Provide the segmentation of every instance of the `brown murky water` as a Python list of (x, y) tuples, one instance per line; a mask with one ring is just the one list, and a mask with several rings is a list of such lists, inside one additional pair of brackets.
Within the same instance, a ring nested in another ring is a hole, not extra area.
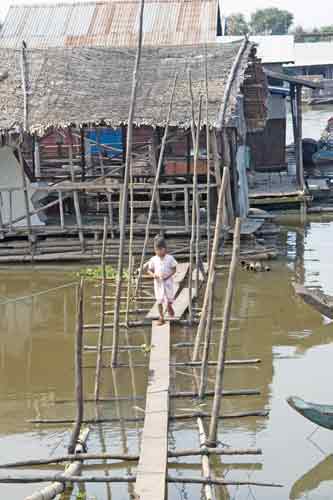
[[(272, 264), (272, 273), (239, 272), (236, 298), (234, 303), (229, 358), (261, 357), (263, 363), (257, 367), (228, 368), (226, 374), (226, 388), (260, 388), (261, 397), (224, 398), (223, 408), (224, 412), (267, 408), (270, 416), (220, 422), (220, 440), (230, 446), (245, 447), (263, 447), (263, 457), (234, 458), (215, 462), (216, 474), (231, 479), (274, 481), (284, 484), (284, 490), (242, 487), (229, 489), (228, 496), (219, 490), (217, 498), (256, 499), (332, 499), (333, 479), (333, 433), (321, 428), (309, 439), (315, 427), (290, 409), (284, 399), (293, 393), (313, 401), (332, 402), (331, 376), (333, 353), (333, 327), (330, 322), (295, 297), (291, 284), (295, 280), (316, 285), (333, 294), (333, 263), (330, 243), (333, 239), (333, 222), (315, 222), (308, 223), (305, 229), (298, 226), (284, 227), (280, 242), (284, 256)], [(0, 326), (2, 335), (0, 358), (0, 437), (1, 461), (47, 456), (62, 453), (65, 449), (68, 437), (68, 425), (37, 426), (27, 423), (27, 419), (39, 417), (45, 418), (68, 417), (74, 414), (74, 404), (55, 401), (73, 399), (73, 342), (75, 291), (73, 286), (30, 298), (16, 299), (73, 281), (72, 270), (53, 268), (15, 268), (2, 270), (0, 276)], [(125, 430), (120, 424), (104, 424), (102, 429), (93, 427), (89, 441), (89, 451), (108, 450), (138, 452), (141, 424), (127, 425)], [(143, 367), (132, 371), (128, 368), (103, 370), (103, 395), (144, 395), (147, 369)], [(199, 445), (195, 421), (170, 424), (170, 447), (193, 447)], [(140, 415), (144, 400), (106, 403), (99, 406), (102, 416)], [(105, 485), (86, 485), (87, 498), (127, 500), (132, 490), (126, 485), (112, 486), (112, 496)], [(170, 475), (201, 476), (200, 460), (188, 458), (171, 466)], [(169, 499), (201, 499), (201, 488), (197, 486), (170, 485)], [(1, 485), (0, 498), (18, 500), (36, 489), (36, 485)], [(94, 376), (95, 354), (85, 353), (85, 383), (87, 395), (92, 395)], [(122, 340), (124, 344), (149, 343), (149, 330), (130, 331)], [(177, 389), (189, 390), (192, 380), (191, 369), (179, 368), (176, 379)], [(108, 467), (109, 474), (135, 473), (134, 467), (116, 464)], [(94, 321), (98, 306), (91, 299), (86, 301), (86, 321)], [(224, 278), (220, 276), (216, 309), (219, 316), (223, 301)], [(174, 341), (191, 339), (190, 329), (183, 328), (174, 333)], [(194, 405), (192, 401), (178, 400), (172, 405), (180, 411)], [(188, 359), (189, 351), (184, 349), (175, 351), (179, 361)], [(131, 353), (132, 362), (145, 362), (144, 353)], [(93, 344), (96, 340), (96, 333), (86, 333), (85, 344)], [(86, 404), (87, 415), (95, 416), (94, 405)], [(97, 293), (92, 287), (87, 293), (87, 298)], [(216, 341), (220, 329), (217, 324), (214, 332)], [(98, 474), (104, 474), (103, 470), (90, 468)], [(209, 374), (212, 387), (213, 370)], [(71, 496), (76, 499), (77, 489)], [(125, 362), (128, 354), (122, 353)]]
[[(261, 357), (262, 365), (238, 368), (228, 367), (226, 371), (226, 389), (260, 388), (261, 397), (224, 398), (224, 412), (269, 409), (269, 417), (220, 421), (220, 441), (234, 447), (263, 447), (263, 457), (232, 458), (215, 461), (215, 474), (231, 479), (277, 482), (284, 484), (284, 489), (233, 487), (226, 492), (216, 489), (217, 499), (299, 499), (324, 500), (333, 498), (333, 432), (321, 429), (311, 436), (316, 427), (289, 408), (285, 400), (291, 393), (318, 402), (333, 403), (332, 386), (333, 324), (295, 296), (291, 283), (295, 280), (320, 287), (327, 293), (333, 294), (333, 261), (332, 256), (333, 222), (317, 219), (303, 227), (295, 225), (284, 226), (280, 241), (282, 258), (272, 264), (272, 273), (250, 273), (240, 270), (234, 306), (229, 351), (230, 359)], [(30, 418), (63, 418), (73, 416), (76, 411), (73, 402), (57, 403), (61, 400), (72, 400), (74, 383), (73, 364), (75, 290), (73, 285), (43, 295), (38, 292), (73, 282), (73, 269), (69, 267), (12, 267), (0, 270), (0, 462), (36, 457), (40, 458), (65, 452), (69, 434), (66, 425), (35, 426), (27, 422)], [(89, 451), (128, 452), (137, 454), (142, 424), (103, 424), (103, 428), (93, 427), (89, 439)], [(147, 367), (137, 368), (104, 369), (102, 395), (144, 395), (147, 377)], [(132, 486), (122, 485), (89, 484), (81, 489), (81, 498), (127, 500), (133, 492)], [(169, 447), (175, 448), (198, 447), (198, 435), (195, 421), (170, 424)], [(108, 417), (143, 415), (144, 400), (111, 402), (99, 405), (99, 414)], [(333, 115), (333, 106), (306, 110), (304, 121), (304, 135), (318, 138), (329, 116)], [(192, 457), (176, 461), (170, 467), (170, 475), (201, 476), (200, 461)], [(202, 499), (202, 487), (187, 485), (170, 485), (169, 500)], [(38, 485), (0, 485), (0, 499), (21, 500), (36, 489)], [(87, 396), (93, 394), (95, 354), (85, 353), (85, 388)], [(121, 339), (124, 344), (149, 343), (149, 329), (130, 331)], [(97, 293), (91, 286), (87, 293), (85, 312), (87, 322), (95, 322), (99, 305), (89, 298)], [(189, 390), (192, 382), (191, 369), (179, 368), (176, 374), (177, 389)], [(108, 464), (107, 473), (118, 475), (135, 473), (134, 465)], [(220, 275), (216, 305), (216, 315), (221, 316), (225, 278)], [(137, 352), (120, 356), (124, 362), (147, 362), (144, 353)], [(190, 340), (193, 332), (183, 327), (175, 332), (172, 340)], [(186, 400), (177, 400), (172, 406), (182, 412), (196, 403)], [(188, 349), (175, 350), (178, 361), (190, 359)], [(96, 344), (96, 333), (86, 332), (85, 344)], [(94, 405), (86, 404), (86, 415), (96, 416)], [(104, 469), (90, 466), (89, 471), (104, 475)], [(214, 336), (218, 339), (220, 325), (215, 325)], [(79, 491), (76, 487), (70, 496), (76, 499)], [(212, 369), (209, 374), (211, 388), (214, 374)], [(106, 342), (111, 342), (111, 334), (107, 333)], [(211, 400), (204, 409), (210, 411)]]

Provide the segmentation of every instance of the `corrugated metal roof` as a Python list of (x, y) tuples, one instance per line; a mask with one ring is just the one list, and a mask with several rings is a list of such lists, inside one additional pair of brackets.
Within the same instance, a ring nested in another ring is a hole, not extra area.
[[(257, 46), (257, 54), (264, 64), (283, 63), (290, 63), (295, 60), (294, 47), (294, 35), (254, 35), (249, 37), (251, 42), (255, 43)], [(217, 39), (222, 42), (228, 42), (240, 40), (245, 37), (237, 36), (222, 36)]]
[[(0, 46), (6, 48), (18, 48), (24, 40), (29, 48), (89, 46), (130, 47), (136, 45), (139, 25), (139, 11), (140, 3), (136, 0), (111, 0), (107, 1), (84, 2), (64, 4), (19, 5), (10, 7), (2, 29), (0, 33)], [(144, 45), (177, 45), (212, 42), (216, 40), (218, 0), (146, 0), (144, 10)]]
[(314, 42), (312, 43), (295, 43), (295, 51), (294, 66), (312, 66), (333, 65), (333, 42)]

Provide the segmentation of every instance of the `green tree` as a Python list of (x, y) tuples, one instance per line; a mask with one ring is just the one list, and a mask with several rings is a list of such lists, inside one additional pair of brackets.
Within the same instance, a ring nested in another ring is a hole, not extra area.
[(268, 34), (277, 35), (286, 34), (292, 24), (293, 20), (293, 15), (289, 12), (285, 10), (281, 10), (277, 8), (268, 8), (264, 9), (259, 9), (254, 12), (251, 16), (251, 29), (254, 34)]
[(333, 25), (326, 25), (328, 26), (323, 26), (320, 28), (320, 32), (323, 33), (328, 33), (332, 34), (333, 32)]
[(227, 17), (226, 22), (226, 34), (229, 35), (244, 35), (248, 33), (249, 31), (249, 27), (247, 22), (243, 14), (239, 13), (234, 13)]

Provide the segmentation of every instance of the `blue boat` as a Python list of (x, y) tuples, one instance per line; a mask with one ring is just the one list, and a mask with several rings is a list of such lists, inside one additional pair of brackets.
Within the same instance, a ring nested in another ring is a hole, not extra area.
[(321, 427), (331, 430), (333, 430), (333, 405), (317, 404), (318, 403), (307, 402), (300, 398), (295, 396), (292, 396), (287, 399), (288, 404), (296, 411), (304, 417), (313, 423)]

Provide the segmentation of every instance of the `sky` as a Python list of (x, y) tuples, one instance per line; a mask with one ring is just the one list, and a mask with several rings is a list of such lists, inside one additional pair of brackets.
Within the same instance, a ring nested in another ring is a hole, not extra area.
[[(220, 0), (224, 16), (234, 12), (242, 12), (247, 16), (252, 12), (258, 8), (275, 7), (288, 10), (294, 14), (296, 25), (301, 25), (307, 28), (311, 28), (315, 26), (328, 25), (333, 25), (333, 5), (332, 0), (317, 0), (315, 3), (304, 0)], [(14, 3), (19, 4), (28, 3), (32, 4), (41, 3), (55, 3), (56, 0), (0, 0), (0, 19), (4, 19), (9, 5)]]

